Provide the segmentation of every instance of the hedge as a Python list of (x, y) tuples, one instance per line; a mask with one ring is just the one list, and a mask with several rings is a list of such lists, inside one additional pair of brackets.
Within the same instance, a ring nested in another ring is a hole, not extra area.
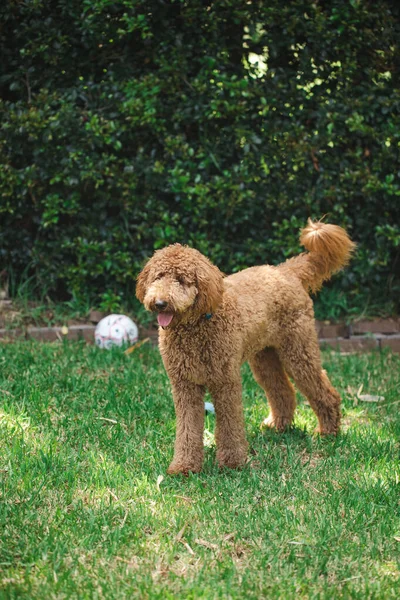
[(298, 232), (309, 216), (327, 215), (329, 221), (346, 226), (359, 246), (351, 267), (326, 287), (319, 300), (320, 315), (333, 316), (357, 310), (399, 308), (400, 276), (400, 91), (400, 8), (395, 0), (268, 1), (136, 0), (34, 0), (23, 2), (9, 0), (1, 6), (0, 48), (2, 59), (0, 78), (1, 235), (0, 260), (17, 283), (28, 276), (38, 289), (56, 299), (88, 297), (95, 304), (113, 295), (128, 304), (134, 293), (134, 281), (140, 267), (154, 249), (177, 240), (198, 247), (228, 273), (253, 264), (276, 263), (299, 251)]

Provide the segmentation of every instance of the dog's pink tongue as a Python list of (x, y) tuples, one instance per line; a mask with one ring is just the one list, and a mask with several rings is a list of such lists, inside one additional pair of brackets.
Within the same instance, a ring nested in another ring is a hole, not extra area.
[(158, 323), (159, 325), (163, 327), (167, 327), (171, 322), (173, 318), (173, 314), (169, 313), (159, 313), (157, 317)]

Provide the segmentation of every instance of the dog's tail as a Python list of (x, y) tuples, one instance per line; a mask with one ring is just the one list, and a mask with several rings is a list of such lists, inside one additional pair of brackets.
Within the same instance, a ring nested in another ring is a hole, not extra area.
[(328, 280), (334, 273), (342, 269), (349, 261), (356, 245), (349, 237), (344, 229), (336, 225), (313, 221), (309, 218), (308, 225), (301, 231), (300, 242), (308, 252), (288, 260), (278, 268), (285, 272), (289, 272), (300, 280), (306, 289), (312, 292), (319, 291), (324, 281)]

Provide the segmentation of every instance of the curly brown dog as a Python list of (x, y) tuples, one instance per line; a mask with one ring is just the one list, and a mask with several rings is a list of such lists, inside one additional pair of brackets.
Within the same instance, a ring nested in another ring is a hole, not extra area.
[(263, 424), (281, 431), (293, 422), (295, 407), (295, 391), (289, 379), (291, 377), (299, 390), (307, 398), (319, 421), (318, 431), (322, 434), (337, 434), (340, 424), (340, 397), (322, 368), (314, 320), (313, 305), (308, 292), (318, 290), (324, 281), (348, 262), (355, 245), (341, 227), (310, 221), (301, 234), (300, 241), (307, 251), (277, 266), (255, 266), (226, 277), (201, 253), (190, 247), (174, 244), (156, 252), (139, 275), (137, 283), (137, 296), (147, 309), (158, 313), (160, 351), (172, 386), (177, 422), (174, 458), (168, 469), (169, 474), (201, 471), (203, 459), (204, 397), (206, 387), (212, 395), (216, 412), (217, 461), (220, 467), (239, 467), (246, 462), (248, 445), (245, 437), (240, 367), (247, 360), (256, 380), (265, 391), (270, 405), (270, 414)]

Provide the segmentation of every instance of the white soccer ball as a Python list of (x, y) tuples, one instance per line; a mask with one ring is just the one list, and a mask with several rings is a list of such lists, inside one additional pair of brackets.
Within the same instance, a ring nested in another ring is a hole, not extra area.
[(133, 344), (138, 341), (139, 334), (137, 325), (128, 317), (124, 315), (111, 314), (100, 321), (97, 325), (95, 331), (95, 337), (96, 345), (104, 349), (109, 349), (114, 346), (121, 346), (128, 343)]

